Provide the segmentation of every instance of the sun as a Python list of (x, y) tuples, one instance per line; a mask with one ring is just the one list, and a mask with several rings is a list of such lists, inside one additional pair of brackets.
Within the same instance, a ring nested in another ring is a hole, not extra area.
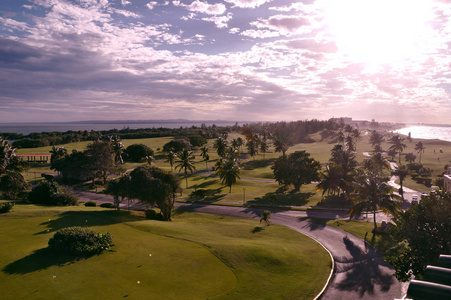
[(325, 21), (332, 37), (335, 41), (340, 53), (357, 62), (363, 62), (369, 65), (377, 65), (396, 62), (403, 59), (414, 60), (427, 51), (432, 34), (433, 28), (429, 23), (434, 17), (431, 0), (340, 0), (330, 0), (325, 6)]

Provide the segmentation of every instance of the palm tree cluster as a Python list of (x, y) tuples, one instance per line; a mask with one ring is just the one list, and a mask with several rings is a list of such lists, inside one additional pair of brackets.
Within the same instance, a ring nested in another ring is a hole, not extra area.
[[(326, 193), (331, 196), (339, 198), (343, 205), (347, 201), (352, 201), (353, 205), (350, 211), (350, 218), (360, 214), (365, 210), (374, 212), (374, 223), (377, 228), (375, 212), (380, 209), (384, 211), (396, 214), (399, 209), (397, 202), (399, 196), (395, 195), (393, 189), (388, 184), (389, 178), (384, 175), (383, 170), (391, 168), (388, 162), (380, 152), (376, 152), (368, 159), (364, 160), (360, 167), (355, 159), (355, 155), (348, 148), (344, 149), (343, 145), (337, 144), (331, 151), (330, 163), (326, 166), (326, 170), (319, 174), (321, 179), (317, 186), (317, 190), (323, 190), (323, 197)], [(401, 169), (395, 174), (402, 177), (404, 169)]]

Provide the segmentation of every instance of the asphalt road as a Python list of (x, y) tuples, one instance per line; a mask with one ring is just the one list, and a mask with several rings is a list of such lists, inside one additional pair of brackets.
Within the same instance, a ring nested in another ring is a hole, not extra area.
[[(347, 214), (327, 212), (291, 211), (271, 210), (271, 222), (286, 226), (315, 239), (328, 249), (335, 260), (335, 272), (333, 277), (321, 299), (334, 300), (344, 299), (348, 300), (359, 299), (399, 299), (406, 293), (408, 284), (399, 282), (392, 276), (393, 270), (374, 249), (362, 240), (340, 229), (315, 223), (300, 217), (308, 217), (344, 219), (348, 218)], [(261, 209), (184, 203), (176, 203), (177, 209), (189, 211), (236, 217), (259, 219), (261, 214)], [(112, 202), (111, 196), (101, 194), (78, 192), (81, 201), (93, 200), (97, 202)], [(377, 214), (378, 222), (390, 218), (382, 214)], [(140, 203), (134, 203), (131, 208), (138, 208)], [(371, 222), (373, 215), (369, 214), (368, 218)], [(128, 204), (122, 204), (125, 208)]]

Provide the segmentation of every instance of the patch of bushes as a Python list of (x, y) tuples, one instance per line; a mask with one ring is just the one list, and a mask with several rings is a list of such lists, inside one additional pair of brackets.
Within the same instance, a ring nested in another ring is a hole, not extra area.
[(128, 158), (128, 160), (135, 162), (139, 162), (143, 161), (146, 157), (147, 156), (152, 156), (154, 155), (154, 151), (150, 148), (147, 146), (143, 144), (132, 144), (126, 148), (125, 152)]
[(155, 210), (151, 209), (152, 210), (146, 210), (145, 213), (146, 219), (155, 220), (163, 220), (162, 215), (161, 213), (157, 213)]
[(89, 201), (84, 204), (86, 207), (96, 207), (97, 205), (97, 203), (93, 201)]
[(55, 181), (43, 180), (35, 187), (32, 190), (28, 195), (28, 201), (34, 204), (48, 205), (55, 206), (61, 206), (78, 205), (78, 199), (73, 193), (70, 189), (60, 187)]
[(14, 206), (14, 203), (10, 202), (2, 202), (4, 203), (0, 203), (0, 213), (6, 213), (10, 211)]
[(103, 203), (99, 205), (101, 206), (99, 207), (106, 208), (116, 208), (116, 206), (112, 203)]
[(98, 233), (88, 228), (75, 226), (77, 227), (71, 227), (63, 228), (57, 231), (52, 238), (50, 238), (48, 243), (49, 249), (57, 253), (69, 255), (82, 256), (98, 254), (112, 246), (113, 246), (111, 234), (107, 233), (107, 234)]

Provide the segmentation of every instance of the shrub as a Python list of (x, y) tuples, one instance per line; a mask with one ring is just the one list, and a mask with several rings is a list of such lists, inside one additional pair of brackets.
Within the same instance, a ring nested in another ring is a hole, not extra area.
[(163, 151), (166, 152), (172, 151), (175, 152), (179, 152), (183, 150), (183, 149), (187, 149), (190, 150), (192, 146), (191, 144), (187, 139), (183, 138), (178, 138), (166, 143), (163, 147)]
[(108, 208), (116, 208), (116, 206), (112, 203), (103, 203), (99, 205), (101, 206), (99, 207)]
[(145, 213), (146, 219), (157, 220), (161, 220), (163, 219), (161, 213), (157, 213), (155, 210), (151, 209), (152, 210), (146, 210)]
[(194, 135), (189, 137), (189, 141), (193, 147), (200, 147), (206, 144), (207, 144), (207, 140), (203, 137), (199, 135)]
[(134, 144), (129, 146), (128, 146), (125, 152), (127, 155), (129, 160), (136, 162), (140, 162), (145, 159), (146, 156), (152, 156), (154, 155), (154, 151), (150, 148), (147, 146), (143, 144)]
[(84, 205), (88, 207), (96, 207), (97, 205), (97, 203), (93, 201), (89, 201), (84, 204)]
[(113, 245), (111, 237), (109, 233), (105, 234), (97, 233), (89, 228), (79, 227), (66, 227), (68, 228), (63, 228), (57, 231), (52, 238), (50, 238), (48, 243), (49, 249), (58, 253), (69, 255), (83, 256), (87, 255), (98, 254), (105, 250), (107, 250)]
[(21, 174), (16, 172), (9, 172), (4, 175), (0, 177), (0, 191), (2, 191), (4, 198), (10, 200), (20, 198), (26, 198), (27, 192), (29, 185)]
[(2, 202), (4, 203), (0, 203), (0, 213), (6, 213), (10, 211), (14, 206), (14, 203), (10, 202)]
[(28, 195), (28, 201), (35, 204), (59, 206), (78, 205), (78, 198), (69, 189), (60, 187), (55, 181), (44, 180), (39, 183)]

